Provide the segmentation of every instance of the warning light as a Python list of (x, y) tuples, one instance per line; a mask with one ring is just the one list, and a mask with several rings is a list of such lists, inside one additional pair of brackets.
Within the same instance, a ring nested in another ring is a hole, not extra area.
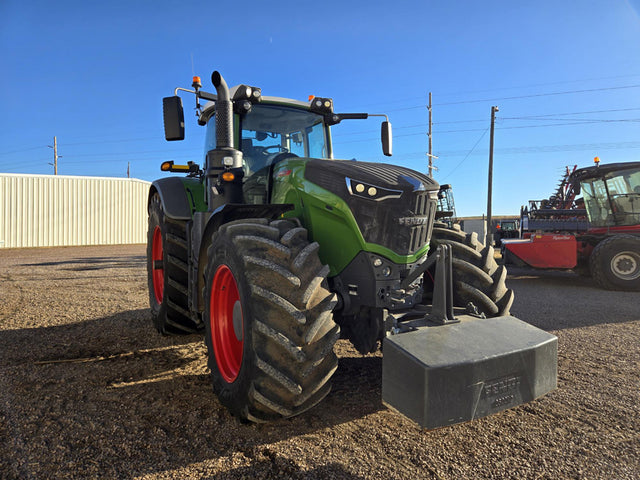
[(202, 86), (201, 82), (201, 78), (198, 76), (193, 76), (193, 80), (192, 87), (197, 88), (201, 88)]
[(225, 181), (230, 182), (234, 180), (235, 178), (235, 176), (233, 172), (227, 171), (222, 174), (222, 179)]
[(596, 163), (596, 165), (599, 164), (600, 160), (598, 156), (594, 157), (594, 163)]
[(310, 102), (316, 97), (313, 95), (309, 95), (308, 97), (308, 101)]
[(161, 164), (161, 171), (180, 172), (190, 172), (191, 170), (191, 165), (176, 165), (172, 160), (170, 161), (166, 161)]

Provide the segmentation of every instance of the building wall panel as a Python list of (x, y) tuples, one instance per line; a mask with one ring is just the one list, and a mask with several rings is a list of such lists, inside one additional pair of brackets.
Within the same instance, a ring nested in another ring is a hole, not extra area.
[(0, 174), (0, 248), (13, 248), (59, 246), (146, 243), (147, 217), (147, 199), (150, 183), (135, 179), (38, 175)]

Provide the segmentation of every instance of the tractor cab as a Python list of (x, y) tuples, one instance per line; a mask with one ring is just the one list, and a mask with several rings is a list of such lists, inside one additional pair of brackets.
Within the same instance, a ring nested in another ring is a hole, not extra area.
[[(276, 98), (262, 97), (260, 103), (253, 105), (251, 109), (234, 115), (234, 145), (243, 153), (243, 165), (245, 176), (249, 176), (286, 157), (306, 157), (331, 159), (332, 155), (329, 131), (323, 115), (309, 110), (309, 104), (287, 99), (288, 105), (276, 103)], [(205, 154), (216, 148), (216, 122), (212, 120), (215, 103), (206, 105), (200, 119), (207, 122), (205, 145)]]
[(605, 227), (640, 227), (640, 161), (630, 163), (618, 163), (575, 170), (570, 181), (579, 186), (592, 228)]

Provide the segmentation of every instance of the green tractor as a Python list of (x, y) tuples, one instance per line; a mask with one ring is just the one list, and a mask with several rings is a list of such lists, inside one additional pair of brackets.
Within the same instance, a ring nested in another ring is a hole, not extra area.
[[(505, 286), (506, 271), (495, 263), (492, 247), (484, 247), (475, 237), (434, 223), (440, 185), (422, 173), (395, 165), (333, 159), (331, 127), (345, 120), (368, 119), (366, 113), (334, 113), (332, 99), (313, 97), (307, 102), (263, 96), (260, 89), (242, 84), (230, 89), (218, 71), (211, 75), (216, 94), (205, 92), (197, 76), (190, 89), (176, 88), (174, 96), (163, 99), (166, 140), (184, 140), (184, 115), (179, 90), (195, 94), (198, 123), (206, 128), (204, 165), (163, 163), (161, 170), (186, 173), (181, 177), (167, 177), (153, 182), (149, 192), (148, 277), (152, 317), (156, 329), (163, 334), (204, 332), (214, 392), (228, 409), (243, 421), (264, 422), (298, 415), (320, 402), (330, 392), (331, 378), (339, 364), (333, 345), (341, 337), (349, 340), (364, 355), (384, 346), (382, 401), (429, 429), (477, 418), (529, 401), (556, 387), (557, 339), (508, 315), (514, 293)], [(384, 155), (391, 156), (391, 124), (384, 120), (381, 131)]]

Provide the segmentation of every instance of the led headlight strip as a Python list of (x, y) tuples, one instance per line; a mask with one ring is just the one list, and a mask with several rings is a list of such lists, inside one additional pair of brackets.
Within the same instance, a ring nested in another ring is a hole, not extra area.
[(345, 179), (348, 191), (352, 195), (376, 201), (379, 201), (390, 198), (400, 198), (402, 194), (402, 190), (393, 190), (384, 188), (370, 184), (346, 177)]

